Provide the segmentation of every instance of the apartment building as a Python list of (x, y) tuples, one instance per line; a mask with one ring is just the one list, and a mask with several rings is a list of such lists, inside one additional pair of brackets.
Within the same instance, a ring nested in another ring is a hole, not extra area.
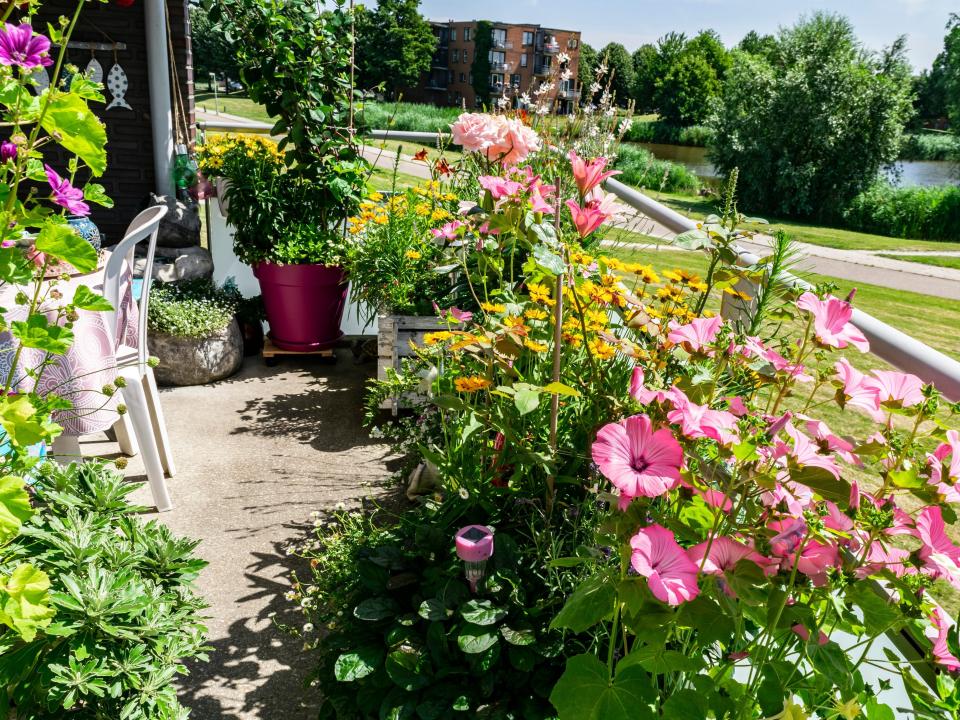
[[(570, 58), (564, 67), (571, 71), (571, 78), (560, 82), (556, 95), (560, 112), (569, 112), (579, 100), (580, 92), (577, 82), (580, 42), (580, 32), (543, 27), (539, 25), (492, 22), (492, 46), (489, 52), (490, 68), (489, 84), (492, 103), (505, 96), (517, 107), (520, 94), (530, 91), (552, 75), (558, 66), (560, 54), (564, 54)], [(431, 23), (438, 41), (431, 70), (423, 76), (417, 86), (404, 91), (405, 99), (439, 105), (477, 107), (479, 102), (473, 86), (472, 67), (475, 59), (477, 21), (452, 21)]]

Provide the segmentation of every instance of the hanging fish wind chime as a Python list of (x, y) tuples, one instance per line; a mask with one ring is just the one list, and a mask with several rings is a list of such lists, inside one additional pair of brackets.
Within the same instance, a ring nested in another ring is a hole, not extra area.
[(96, 58), (93, 50), (91, 50), (91, 58), (85, 69), (85, 73), (89, 79), (96, 83), (100, 83), (103, 81), (104, 73), (102, 65)]
[(116, 49), (114, 52), (114, 62), (107, 75), (106, 85), (110, 92), (113, 98), (104, 110), (108, 111), (116, 107), (130, 110), (134, 109), (127, 102), (125, 98), (126, 93), (129, 87), (129, 82), (125, 72), (118, 62)]

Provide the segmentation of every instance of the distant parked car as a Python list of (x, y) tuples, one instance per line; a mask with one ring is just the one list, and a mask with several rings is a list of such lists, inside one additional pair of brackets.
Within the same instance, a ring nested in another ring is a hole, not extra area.
[(243, 90), (243, 85), (238, 81), (227, 79), (225, 83), (227, 92), (230, 92)]

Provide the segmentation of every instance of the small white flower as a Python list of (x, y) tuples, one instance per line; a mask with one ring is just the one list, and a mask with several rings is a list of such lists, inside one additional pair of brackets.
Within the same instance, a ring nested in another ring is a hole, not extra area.
[(522, 93), (519, 98), (520, 103), (525, 106), (530, 104), (530, 97), (528, 93)]
[(459, 490), (459, 494), (461, 498), (465, 500), (469, 498), (469, 492), (465, 487), (461, 487)]
[(572, 71), (568, 68), (562, 71), (560, 78), (565, 81), (571, 79), (573, 75)]
[(313, 632), (315, 626), (311, 623), (305, 623), (302, 629), (304, 633), (308, 633)]
[(510, 99), (506, 97), (502, 97), (497, 100), (497, 105), (500, 110), (506, 110), (510, 105)]
[(284, 594), (284, 598), (289, 601), (292, 601), (296, 599), (297, 595), (297, 593), (293, 591), (289, 591)]
[(592, 114), (596, 107), (591, 104), (587, 104), (589, 105), (586, 105), (582, 108), (583, 114), (588, 116)]
[(599, 82), (593, 82), (590, 86), (589, 91), (590, 89), (590, 93), (595, 93), (600, 91), (602, 86)]
[(625, 135), (629, 131), (632, 126), (632, 120), (628, 118), (622, 121), (619, 126), (618, 131), (620, 135)]
[(378, 426), (373, 428), (370, 432), (370, 437), (374, 439), (379, 439), (384, 437), (382, 429)]
[(315, 519), (319, 517), (320, 516), (320, 512), (315, 510), (309, 514), (310, 519)]
[(565, 63), (569, 62), (570, 58), (569, 54), (564, 52), (560, 52), (557, 57), (559, 63)]
[(316, 529), (322, 526), (323, 522), (320, 518), (317, 519), (313, 521), (313, 525)]
[(538, 105), (536, 109), (536, 114), (543, 116), (549, 114), (549, 105)]
[(345, 511), (346, 507), (345, 502), (341, 501), (335, 504), (335, 510), (339, 512)]
[(605, 63), (601, 63), (601, 64), (597, 66), (595, 73), (597, 77), (601, 77), (607, 74), (608, 68)]
[(614, 107), (610, 107), (605, 111), (604, 115), (607, 117), (611, 117), (615, 116), (616, 112), (616, 110)]

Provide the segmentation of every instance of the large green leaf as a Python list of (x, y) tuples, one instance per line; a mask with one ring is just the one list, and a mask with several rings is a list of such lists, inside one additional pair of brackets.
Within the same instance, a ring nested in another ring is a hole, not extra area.
[(678, 651), (666, 649), (664, 645), (647, 645), (632, 651), (618, 662), (618, 674), (623, 670), (638, 665), (652, 674), (663, 675), (675, 672), (690, 672), (698, 670), (703, 667), (703, 660), (698, 657), (688, 656)]
[(33, 513), (29, 496), (22, 478), (14, 476), (5, 476), (0, 479), (0, 543), (5, 543), (17, 535), (21, 526)]
[(56, 93), (51, 100), (41, 124), (44, 130), (52, 136), (56, 137), (59, 144), (82, 159), (90, 169), (94, 176), (102, 175), (106, 167), (106, 154), (105, 145), (107, 141), (105, 126), (101, 123), (82, 98), (76, 95)]
[(702, 720), (708, 717), (709, 708), (707, 702), (701, 693), (692, 689), (683, 689), (673, 693), (663, 706), (662, 717), (666, 720)]
[(593, 654), (582, 654), (569, 659), (563, 674), (551, 692), (550, 700), (558, 712), (559, 720), (644, 720), (655, 717), (650, 707), (655, 695), (648, 675), (640, 668), (635, 666), (617, 673), (615, 678), (611, 679), (605, 666)]
[(387, 655), (385, 663), (386, 672), (392, 681), (401, 688), (409, 692), (425, 687), (432, 681), (432, 674), (429, 661), (426, 655), (408, 646), (402, 646)]
[(844, 593), (845, 599), (859, 608), (863, 614), (863, 624), (870, 635), (878, 635), (900, 626), (904, 618), (896, 605), (892, 604), (880, 596), (869, 582), (859, 582), (847, 586)]
[(335, 662), (334, 673), (337, 680), (343, 682), (350, 682), (365, 677), (375, 671), (378, 666), (383, 662), (384, 652), (382, 648), (370, 646), (359, 648), (355, 651), (341, 654)]
[(112, 309), (112, 305), (103, 296), (99, 295), (91, 290), (85, 285), (78, 285), (72, 303), (76, 308), (91, 311), (108, 311)]
[(92, 245), (78, 234), (68, 225), (50, 220), (43, 225), (36, 239), (36, 250), (68, 263), (81, 272), (90, 272), (97, 268), (98, 256)]
[(59, 355), (65, 354), (72, 344), (75, 337), (70, 329), (56, 324), (51, 324), (45, 315), (39, 314), (33, 314), (25, 321), (15, 321), (11, 323), (11, 332), (24, 347), (39, 349), (52, 354)]
[(566, 628), (578, 633), (585, 631), (611, 614), (616, 596), (616, 587), (606, 575), (598, 575), (583, 582), (571, 595), (561, 610), (551, 623), (550, 627), (555, 629)]
[(354, 609), (354, 615), (359, 619), (367, 621), (379, 621), (393, 616), (399, 611), (395, 602), (389, 598), (377, 597), (362, 600)]
[(495, 624), (506, 617), (506, 611), (493, 605), (489, 600), (479, 600), (473, 599), (464, 604), (460, 610), (461, 616), (467, 621), (476, 625), (487, 626)]
[(463, 652), (469, 654), (477, 654), (485, 652), (498, 643), (498, 634), (495, 628), (482, 626), (466, 623), (460, 630), (457, 639), (458, 645)]
[(50, 582), (48, 576), (42, 571), (29, 564), (24, 564), (17, 567), (10, 577), (4, 579), (0, 588), (2, 603), (0, 610), (0, 621), (15, 631), (27, 642), (32, 642), (37, 632), (48, 624), (56, 612), (50, 604), (49, 592)]
[(37, 410), (26, 395), (11, 395), (6, 397), (0, 397), (0, 425), (6, 433), (8, 439), (14, 444), (22, 448), (35, 444), (56, 434), (59, 426), (37, 417)]

